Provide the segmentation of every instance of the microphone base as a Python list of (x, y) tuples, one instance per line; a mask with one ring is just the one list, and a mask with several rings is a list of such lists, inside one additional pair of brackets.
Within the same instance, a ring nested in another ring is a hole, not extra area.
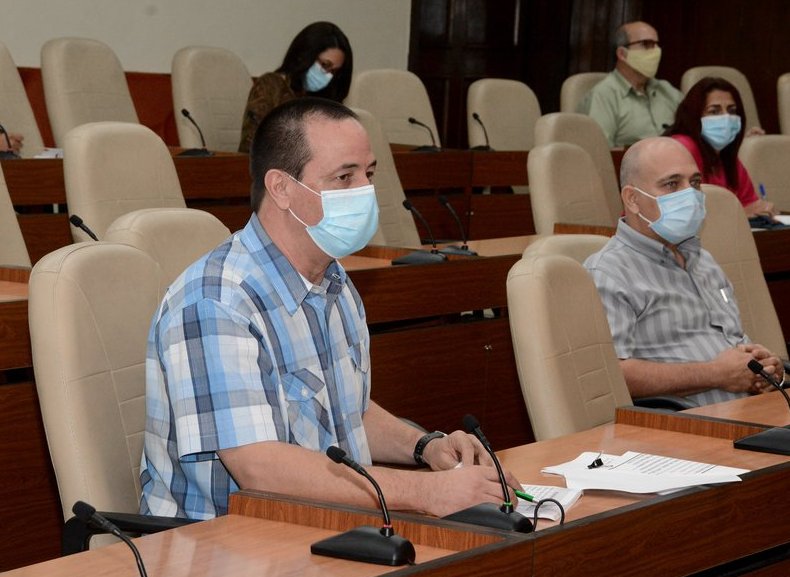
[(476, 252), (471, 250), (467, 247), (461, 246), (448, 246), (440, 249), (439, 250), (440, 253), (448, 255), (479, 256)]
[(4, 151), (0, 151), (0, 160), (15, 159), (19, 159), (20, 157), (19, 155), (14, 152), (10, 150), (6, 150)]
[(182, 157), (210, 157), (214, 156), (214, 153), (204, 148), (193, 148), (184, 150), (175, 156)]
[(515, 532), (526, 533), (532, 532), (534, 528), (532, 523), (528, 518), (521, 514), (516, 512), (508, 513), (503, 512), (498, 506), (492, 503), (484, 503), (457, 512), (447, 516), (442, 519), (506, 530)]
[(412, 152), (425, 153), (436, 153), (442, 151), (439, 147), (431, 145), (423, 145), (412, 149)]
[(393, 265), (419, 265), (446, 262), (447, 257), (439, 252), (421, 251), (415, 251), (413, 252), (396, 258), (391, 261)]
[(369, 526), (362, 526), (315, 543), (311, 545), (311, 553), (313, 554), (382, 565), (395, 566), (413, 564), (416, 556), (414, 547), (410, 541), (397, 535), (388, 537), (381, 534), (380, 529)]
[(786, 427), (775, 427), (734, 441), (734, 447), (739, 449), (779, 454), (786, 455), (790, 455), (790, 428)]
[(476, 145), (478, 146), (471, 147), (470, 150), (475, 151), (491, 151), (495, 150), (493, 149), (488, 145)]

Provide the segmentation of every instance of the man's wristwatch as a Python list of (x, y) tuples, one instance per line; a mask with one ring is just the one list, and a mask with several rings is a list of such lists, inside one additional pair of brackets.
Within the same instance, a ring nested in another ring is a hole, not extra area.
[(428, 443), (435, 439), (445, 437), (445, 433), (438, 431), (434, 431), (423, 436), (419, 439), (414, 448), (413, 457), (416, 463), (421, 466), (429, 465), (423, 460), (423, 453)]

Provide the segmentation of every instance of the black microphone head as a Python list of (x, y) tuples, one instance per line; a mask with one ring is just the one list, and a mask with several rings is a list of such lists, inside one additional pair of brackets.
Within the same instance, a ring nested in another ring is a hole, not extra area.
[(463, 417), (462, 422), (465, 430), (470, 433), (479, 428), (480, 424), (478, 420), (471, 414), (468, 414)]
[(748, 362), (748, 368), (754, 373), (760, 375), (764, 369), (764, 366), (756, 360), (753, 359)]
[(83, 222), (83, 221), (78, 215), (74, 214), (72, 214), (69, 218), (69, 222), (75, 226), (78, 227), (82, 226)]
[(404, 207), (406, 209), (410, 211), (412, 210), (413, 206), (412, 202), (408, 199), (404, 199), (402, 203), (402, 204)]
[(342, 463), (342, 461), (346, 456), (346, 452), (340, 448), (336, 446), (330, 446), (326, 451), (327, 456), (333, 461), (338, 464)]
[(72, 511), (77, 518), (84, 523), (88, 523), (96, 512), (96, 509), (92, 506), (82, 501), (76, 501), (72, 507)]
[(480, 121), (480, 117), (479, 117), (478, 113), (474, 112), (472, 114), (473, 119), (479, 122)]
[(182, 108), (181, 110), (181, 114), (185, 117), (188, 118), (190, 117), (190, 113), (186, 108)]
[(412, 124), (416, 124), (419, 122), (413, 117), (408, 117), (408, 122)]
[(449, 201), (445, 195), (440, 194), (439, 196), (438, 194), (438, 200), (443, 206), (447, 206), (449, 203)]

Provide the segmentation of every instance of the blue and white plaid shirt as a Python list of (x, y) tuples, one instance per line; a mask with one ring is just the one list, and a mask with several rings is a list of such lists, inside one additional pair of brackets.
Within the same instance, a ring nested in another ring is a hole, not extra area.
[(370, 399), (369, 338), (361, 299), (337, 261), (328, 266), (322, 284), (311, 287), (275, 246), (254, 214), (245, 228), (191, 266), (171, 285), (152, 323), (148, 341), (146, 402), (147, 418), (141, 470), (142, 497), (141, 513), (206, 519), (226, 513), (229, 493), (239, 489), (217, 456), (217, 451), (272, 439), (320, 451), (337, 444), (363, 465), (372, 462), (362, 420)]

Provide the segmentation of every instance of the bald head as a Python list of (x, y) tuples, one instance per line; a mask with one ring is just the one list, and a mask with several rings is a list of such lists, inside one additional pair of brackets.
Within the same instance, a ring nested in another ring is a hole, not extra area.
[(645, 168), (665, 165), (669, 162), (680, 160), (685, 164), (691, 164), (695, 166), (695, 162), (691, 154), (684, 146), (674, 139), (667, 137), (650, 137), (639, 141), (627, 149), (622, 159), (620, 170), (620, 178), (621, 186), (632, 185), (640, 186), (641, 172)]
[(640, 21), (626, 23), (620, 26), (615, 33), (614, 40), (615, 50), (619, 47), (626, 47), (631, 43), (646, 40), (658, 40), (658, 35), (656, 30), (650, 24)]

